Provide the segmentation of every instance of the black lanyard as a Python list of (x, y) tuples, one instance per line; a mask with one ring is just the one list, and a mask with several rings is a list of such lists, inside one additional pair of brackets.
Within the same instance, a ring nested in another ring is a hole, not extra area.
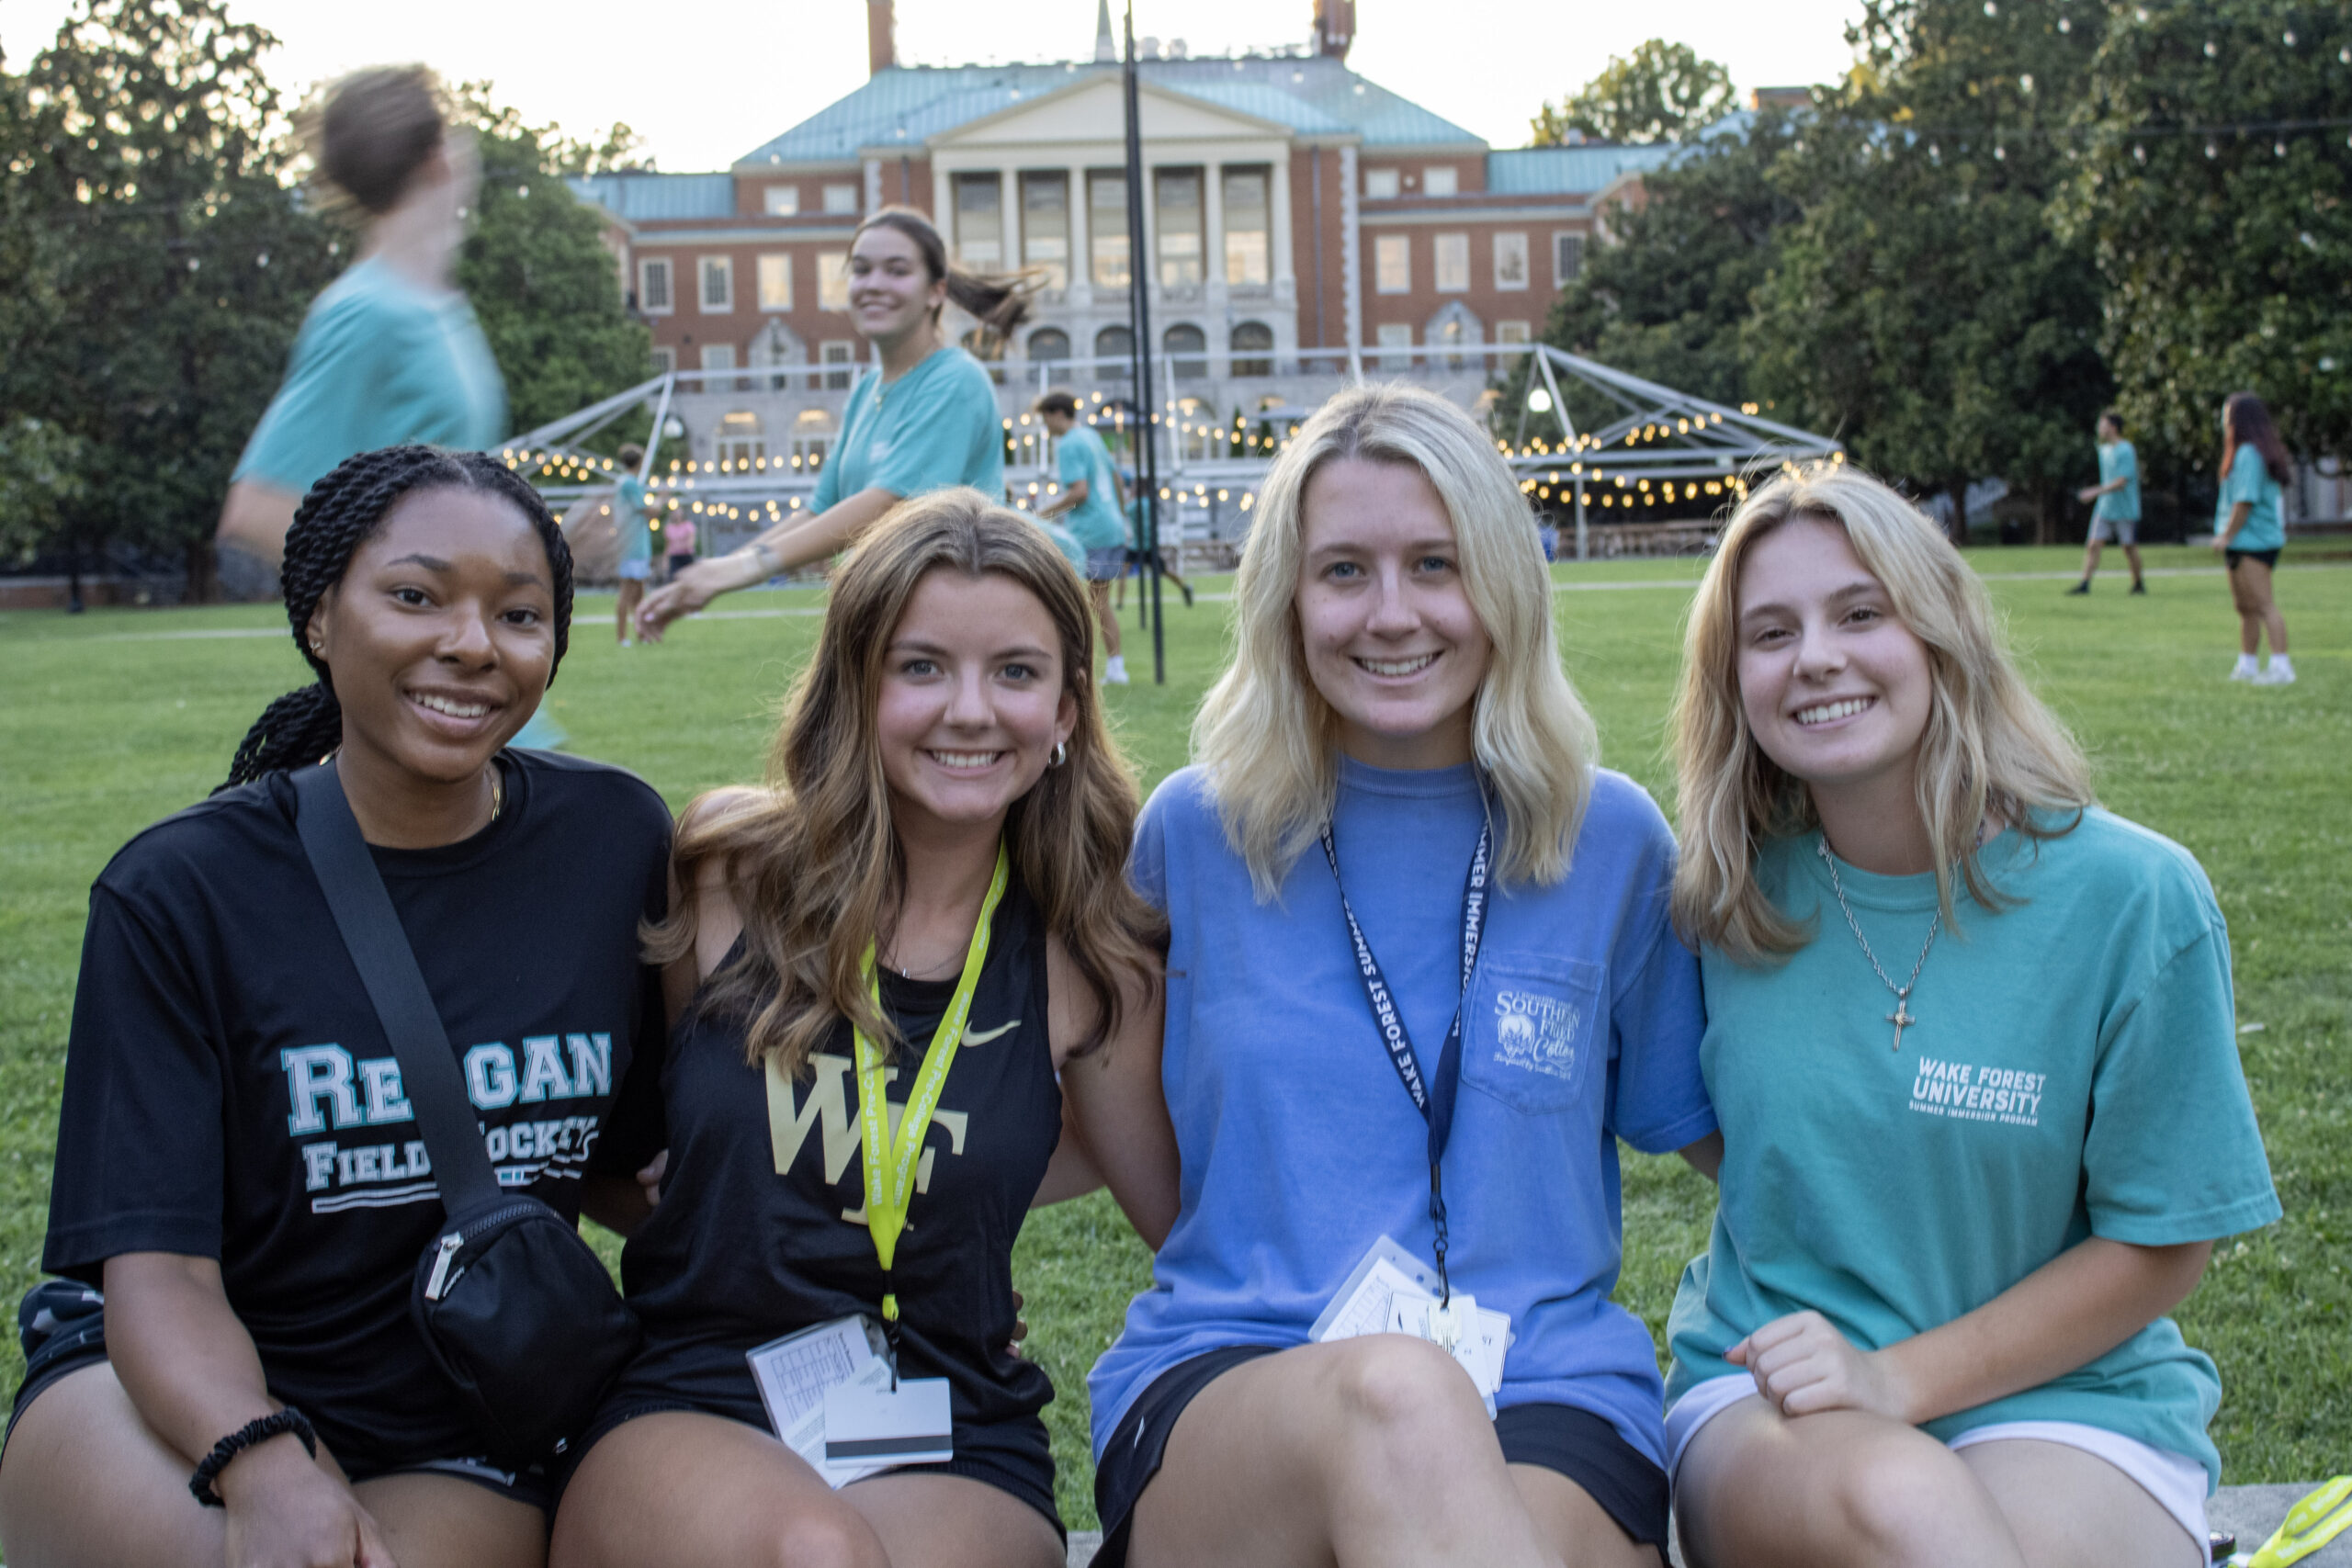
[(1430, 1213), (1435, 1229), (1434, 1258), (1441, 1282), (1441, 1302), (1450, 1303), (1447, 1213), (1442, 1188), (1442, 1159), (1450, 1138), (1459, 1084), (1463, 1014), (1482, 938), (1491, 847), (1491, 823), (1483, 827), (1467, 872), (1463, 899), (1461, 975), (1462, 993), (1441, 1050), (1433, 1083), (1426, 1084), (1405, 1024), (1379, 965), (1353, 914), (1341, 882), (1331, 826), (1327, 822), (1321, 829), (1320, 840), (1336, 883), (1365, 995), (1392, 1065), (1428, 1129), (1427, 1154), (1430, 1185)]

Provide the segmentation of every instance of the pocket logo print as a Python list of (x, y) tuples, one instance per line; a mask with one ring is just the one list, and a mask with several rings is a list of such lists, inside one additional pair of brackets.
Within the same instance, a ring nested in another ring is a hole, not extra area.
[(1505, 989), (1498, 994), (1496, 1005), (1497, 1059), (1503, 1064), (1566, 1080), (1573, 1077), (1577, 1065), (1577, 1047), (1580, 1010), (1554, 997), (1539, 993)]

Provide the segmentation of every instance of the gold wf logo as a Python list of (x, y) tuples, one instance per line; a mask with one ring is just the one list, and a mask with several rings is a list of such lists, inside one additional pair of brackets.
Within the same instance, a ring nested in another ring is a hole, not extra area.
[[(772, 1056), (765, 1066), (766, 1097), (775, 1168), (779, 1176), (788, 1174), (813, 1131), (820, 1134), (824, 1181), (830, 1185), (840, 1181), (862, 1146), (862, 1127), (852, 1103), (855, 1063), (844, 1056), (816, 1052), (808, 1060), (814, 1075), (803, 1096)], [(948, 1134), (950, 1154), (963, 1154), (968, 1115), (941, 1108), (933, 1112), (933, 1122)], [(916, 1167), (916, 1190), (927, 1193), (937, 1145), (927, 1141)], [(885, 1095), (890, 1134), (896, 1139), (905, 1107)], [(863, 1203), (842, 1213), (844, 1222), (865, 1225), (867, 1217)], [(886, 1089), (899, 1077), (896, 1066), (882, 1069)]]

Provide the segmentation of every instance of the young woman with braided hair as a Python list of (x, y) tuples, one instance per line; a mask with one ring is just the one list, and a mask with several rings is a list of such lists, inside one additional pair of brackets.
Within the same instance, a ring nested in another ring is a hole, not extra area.
[[(332, 761), (462, 1064), (501, 1183), (626, 1229), (646, 1208), (631, 1177), (660, 1119), (642, 1111), (664, 1036), (658, 976), (640, 962), (638, 924), (664, 914), (669, 815), (650, 788), (612, 767), (504, 747), (539, 700), (565, 649), (571, 564), (559, 528), (534, 491), (493, 458), (408, 446), (351, 457), (311, 488), (288, 535), (282, 582), (290, 627), (317, 680), (269, 705), (212, 797), (142, 832), (95, 883), (70, 1041), (44, 1266), (54, 1273), (21, 1312), (29, 1364), (0, 1462), (0, 1537), (11, 1562), (537, 1568), (548, 1527), (540, 1476), (494, 1470), (456, 1391), (435, 1369), (407, 1313), (416, 1260), (445, 1214), (394, 1057), (300, 841), (292, 771)], [(232, 1434), (248, 1441), (209, 1476), (190, 1472)]]

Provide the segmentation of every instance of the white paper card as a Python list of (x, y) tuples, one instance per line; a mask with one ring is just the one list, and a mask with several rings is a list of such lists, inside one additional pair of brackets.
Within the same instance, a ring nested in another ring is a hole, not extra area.
[(1309, 1330), (1310, 1340), (1319, 1343), (1388, 1331), (1396, 1300), (1434, 1300), (1439, 1283), (1435, 1272), (1384, 1234), (1374, 1241)]
[(824, 1457), (828, 1465), (903, 1465), (945, 1462), (953, 1459), (952, 1420), (946, 1379), (900, 1379), (895, 1387), (842, 1383), (826, 1389), (823, 1401)]
[(1396, 1301), (1387, 1331), (1404, 1333), (1444, 1346), (1473, 1381), (1492, 1414), (1493, 1400), (1500, 1386), (1504, 1360), (1510, 1341), (1510, 1315), (1477, 1306), (1474, 1296), (1457, 1291), (1452, 1297), (1451, 1309), (1461, 1321), (1453, 1344), (1448, 1345), (1435, 1319), (1442, 1310), (1434, 1299)]
[(747, 1356), (775, 1435), (836, 1489), (889, 1467), (889, 1461), (831, 1464), (825, 1458), (825, 1394), (835, 1386), (888, 1387), (890, 1368), (873, 1344), (874, 1332), (865, 1318), (851, 1316), (830, 1321), (756, 1348)]

